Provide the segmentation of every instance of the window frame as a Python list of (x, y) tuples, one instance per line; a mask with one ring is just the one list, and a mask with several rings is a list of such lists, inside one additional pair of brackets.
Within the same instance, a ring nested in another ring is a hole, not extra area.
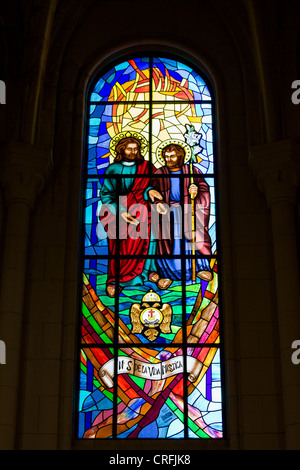
[[(96, 82), (117, 64), (138, 57), (160, 57), (180, 61), (191, 68), (203, 78), (209, 90), (211, 96), (211, 100), (207, 101), (211, 106), (213, 140), (212, 144), (213, 148), (213, 155), (214, 169), (213, 173), (204, 174), (204, 178), (213, 178), (214, 182), (216, 227), (216, 234), (217, 254), (210, 257), (218, 259), (218, 277), (219, 303), (220, 314), (219, 318), (220, 324), (220, 342), (217, 347), (220, 350), (222, 399), (222, 437), (215, 439), (208, 439), (214, 441), (220, 441), (226, 439), (226, 414), (225, 375), (223, 313), (222, 298), (222, 265), (220, 251), (220, 222), (219, 199), (219, 185), (218, 168), (219, 168), (217, 115), (215, 93), (213, 86), (212, 81), (204, 71), (192, 61), (180, 55), (164, 52), (142, 50), (137, 53), (125, 55), (109, 61), (103, 66), (97, 68), (90, 81), (85, 94), (84, 129), (84, 149), (83, 168), (81, 182), (81, 194), (80, 235), (79, 239), (80, 251), (80, 262), (79, 279), (78, 284), (80, 293), (82, 284), (82, 274), (84, 271), (84, 240), (85, 234), (84, 211), (83, 205), (85, 201), (84, 193), (85, 193), (87, 181), (91, 176), (87, 174), (88, 152), (88, 146), (87, 142), (89, 125), (89, 114), (88, 109), (91, 104), (96, 103), (102, 105), (108, 104), (107, 102), (101, 101), (94, 102), (90, 100), (90, 96), (94, 87)], [(77, 375), (76, 394), (76, 406), (78, 402), (79, 386), (79, 365), (80, 349), (87, 347), (80, 342), (81, 336), (81, 320), (82, 312), (79, 306), (78, 339), (78, 358), (76, 364)], [(195, 439), (188, 437), (187, 414), (187, 408), (185, 410), (185, 434), (184, 438), (159, 438), (160, 441), (167, 441), (173, 442), (185, 440), (199, 442), (204, 439)], [(116, 413), (117, 393), (114, 393), (114, 410), (113, 414), (114, 430), (112, 440), (123, 440), (117, 436), (116, 427)], [(78, 436), (78, 409), (76, 408), (75, 411), (76, 418), (75, 423), (75, 439), (80, 441), (85, 439)], [(149, 115), (152, 116), (152, 107), (154, 100), (152, 100), (152, 79), (150, 83)], [(117, 352), (122, 349), (122, 345), (117, 342), (118, 335), (115, 334), (114, 350)], [(183, 342), (178, 344), (186, 351), (188, 347), (186, 340), (186, 334), (183, 332)], [(150, 124), (149, 135), (149, 157), (152, 153), (151, 125)], [(187, 380), (184, 380), (185, 407), (187, 407), (187, 393), (186, 389)], [(155, 343), (153, 348), (166, 346), (166, 343)], [(216, 345), (204, 343), (202, 347), (216, 347)], [(143, 344), (142, 347), (151, 347), (151, 344)], [(185, 305), (185, 297), (183, 297), (181, 302)], [(112, 346), (108, 344), (102, 348), (108, 348)], [(105, 438), (95, 440), (105, 442)], [(117, 324), (117, 319), (120, 315), (116, 315), (116, 326)], [(184, 310), (181, 317), (185, 318)], [(170, 342), (169, 347), (175, 345)], [(81, 303), (81, 297), (80, 297), (78, 305)], [(146, 104), (145, 100), (140, 103)], [(183, 374), (186, 376), (186, 369)], [(180, 256), (184, 258), (185, 254)], [(185, 359), (187, 354), (185, 351)], [(138, 438), (145, 440), (146, 438)]]

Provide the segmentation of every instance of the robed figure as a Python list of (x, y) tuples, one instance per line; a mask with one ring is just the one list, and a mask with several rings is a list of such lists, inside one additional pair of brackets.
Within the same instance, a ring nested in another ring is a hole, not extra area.
[[(199, 169), (194, 165), (184, 164), (185, 153), (184, 148), (176, 144), (171, 144), (162, 149), (162, 156), (166, 164), (155, 171), (152, 184), (163, 197), (163, 201), (168, 209), (170, 224), (163, 223), (163, 216), (160, 220), (157, 248), (157, 254), (160, 255), (156, 260), (158, 271), (161, 276), (170, 280), (169, 285), (175, 280), (181, 280), (183, 276), (182, 260), (180, 256), (183, 250), (186, 256), (185, 281), (192, 280), (193, 264), (199, 279), (212, 280), (212, 275), (208, 258), (211, 254), (211, 240), (208, 229), (210, 213), (210, 194), (209, 187)], [(170, 257), (163, 257), (163, 255), (178, 255), (178, 258)], [(191, 168), (194, 182), (191, 185)], [(161, 206), (162, 202), (156, 201), (157, 207)], [(193, 217), (195, 229), (193, 233), (192, 221)], [(195, 199), (192, 210), (191, 198)], [(170, 226), (169, 231), (165, 230)], [(194, 252), (196, 256), (192, 257)]]

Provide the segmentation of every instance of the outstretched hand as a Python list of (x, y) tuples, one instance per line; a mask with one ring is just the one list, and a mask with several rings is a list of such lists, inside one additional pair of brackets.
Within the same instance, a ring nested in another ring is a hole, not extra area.
[(150, 199), (151, 199), (152, 202), (156, 201), (154, 200), (156, 199), (161, 200), (163, 199), (161, 194), (156, 190), (155, 189), (151, 189), (148, 194)]
[(166, 205), (164, 203), (158, 202), (156, 205), (157, 210), (159, 214), (163, 215), (167, 214), (168, 211)]
[(136, 226), (139, 225), (139, 221), (130, 214), (131, 213), (126, 212), (122, 212), (121, 215), (121, 216), (127, 223), (132, 224)]
[[(149, 197), (153, 203), (157, 198), (160, 201), (164, 200), (163, 199), (162, 195), (156, 190), (152, 189), (149, 192)], [(159, 214), (165, 215), (167, 212), (167, 210), (164, 203), (162, 202), (156, 202), (156, 207)]]

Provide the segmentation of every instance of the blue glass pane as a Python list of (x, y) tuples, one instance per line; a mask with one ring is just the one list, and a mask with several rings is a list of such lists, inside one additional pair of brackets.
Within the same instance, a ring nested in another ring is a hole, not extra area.
[(205, 82), (201, 76), (188, 66), (178, 61), (164, 58), (154, 58), (153, 63), (153, 100), (158, 99), (159, 95), (164, 96), (164, 99), (169, 100), (185, 100), (189, 101), (194, 100), (211, 100), (211, 95)]
[(135, 58), (121, 63), (107, 72), (98, 80), (91, 92), (91, 101), (134, 101), (149, 100), (149, 58)]

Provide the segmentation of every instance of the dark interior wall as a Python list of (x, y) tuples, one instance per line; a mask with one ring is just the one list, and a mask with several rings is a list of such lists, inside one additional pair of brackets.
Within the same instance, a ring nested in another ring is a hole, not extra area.
[[(18, 344), (14, 370), (18, 380), (11, 395), (11, 415), (2, 419), (3, 447), (32, 448), (113, 448), (114, 443), (72, 442), (72, 420), (73, 390), (76, 371), (79, 260), (78, 244), (85, 108), (85, 94), (91, 77), (112, 60), (134, 51), (159, 50), (187, 58), (206, 73), (213, 85), (216, 94), (218, 137), (219, 210), (220, 214), (225, 354), (227, 422), (228, 439), (224, 442), (192, 443), (194, 448), (283, 448), (287, 447), (283, 401), (282, 365), (280, 357), (277, 305), (271, 215), (263, 193), (259, 191), (248, 157), (253, 147), (288, 139), (299, 141), (299, 108), (291, 103), (291, 81), (299, 79), (299, 2), (239, 1), (176, 1), (103, 1), (52, 0), (51, 2), (39, 1), (7, 2), (1, 6), (1, 32), (4, 54), (0, 70), (7, 85), (7, 104), (0, 109), (2, 121), (0, 133), (2, 148), (10, 142), (20, 142), (45, 151), (49, 159), (49, 170), (42, 190), (36, 198), (31, 211), (24, 271), (24, 293), (18, 313), (21, 332)], [(5, 184), (2, 180), (2, 272), (5, 273), (4, 251), (9, 210)], [(0, 382), (9, 391), (12, 367), (9, 363), (0, 369)], [(0, 321), (0, 340), (6, 340), (6, 323)], [(189, 448), (191, 443), (180, 442), (181, 448)], [(163, 445), (156, 441), (150, 445), (159, 448)], [(128, 441), (119, 445), (124, 448), (129, 446)], [(22, 172), (27, 168), (24, 158)], [(8, 439), (7, 427), (12, 430)], [(144, 449), (151, 444), (143, 442)], [(291, 374), (299, 374), (296, 368)]]

